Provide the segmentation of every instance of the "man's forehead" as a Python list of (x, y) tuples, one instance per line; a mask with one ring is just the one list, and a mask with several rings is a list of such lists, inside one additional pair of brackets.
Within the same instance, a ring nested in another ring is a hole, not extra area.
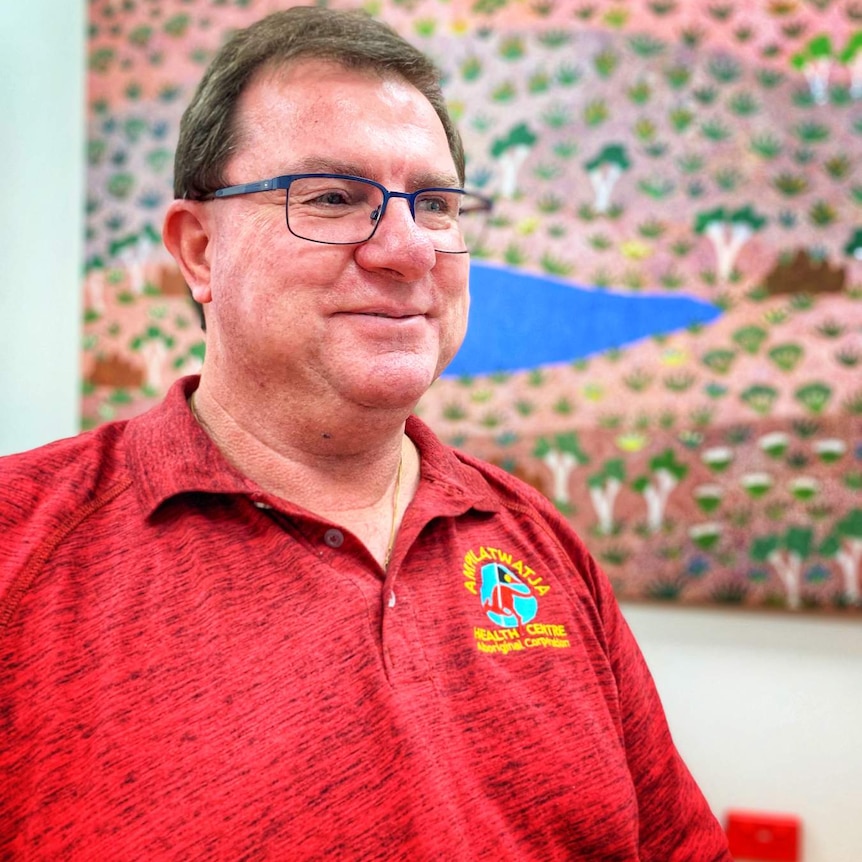
[[(363, 68), (349, 68), (338, 62), (313, 58), (296, 58), (286, 64), (272, 65), (260, 71), (249, 83), (238, 102), (235, 118), (237, 138), (233, 161), (255, 152), (255, 148), (265, 148), (270, 171), (280, 173), (339, 173), (378, 179), (380, 154), (393, 155), (393, 147), (388, 139), (393, 130), (362, 136), (360, 126), (373, 129), (379, 115), (369, 113), (370, 123), (362, 123), (362, 108), (356, 105), (349, 90), (338, 86), (339, 79), (349, 87), (351, 79), (393, 86), (386, 89), (387, 99), (397, 92), (398, 100), (413, 104), (413, 110), (405, 111), (403, 128), (420, 128), (424, 137), (432, 138), (438, 134), (440, 155), (445, 154), (445, 161), (435, 158), (431, 164), (421, 164), (421, 153), (411, 154), (409, 184), (414, 188), (438, 186), (456, 186), (460, 184), (442, 123), (433, 106), (420, 91), (397, 75), (382, 76)], [(357, 113), (354, 135), (348, 138), (330, 133), (335, 111), (342, 103), (346, 113)], [(302, 152), (311, 140), (314, 145), (313, 152)], [(309, 91), (309, 79), (319, 84)], [(325, 79), (334, 74), (330, 87)]]
[(331, 122), (329, 111), (335, 109), (362, 118), (363, 107), (360, 103), (364, 93), (376, 94), (392, 105), (395, 113), (404, 110), (405, 124), (412, 121), (426, 128), (438, 128), (445, 135), (442, 123), (434, 107), (425, 95), (411, 83), (395, 73), (382, 75), (365, 68), (353, 68), (334, 61), (315, 58), (297, 58), (285, 64), (268, 64), (254, 74), (238, 98), (234, 116), (238, 132), (251, 136), (254, 126), (266, 127), (282, 120), (299, 120), (312, 126)]
[(258, 88), (275, 90), (281, 92), (295, 84), (304, 95), (311, 95), (316, 98), (327, 97), (333, 91), (321, 85), (309, 89), (308, 83), (309, 79), (318, 82), (329, 77), (337, 77), (341, 79), (379, 83), (391, 82), (397, 86), (410, 89), (423, 98), (426, 98), (413, 84), (396, 72), (373, 68), (369, 65), (350, 65), (335, 59), (323, 57), (301, 55), (287, 59), (272, 59), (260, 67), (250, 78), (243, 95)]
[[(327, 173), (351, 175), (372, 179), (377, 179), (378, 166), (372, 161), (359, 158), (345, 158), (323, 152), (311, 156), (289, 159), (282, 167), (282, 173)], [(417, 164), (411, 166), (408, 183), (412, 189), (421, 188), (459, 186), (459, 180), (454, 169), (438, 169), (425, 167)]]

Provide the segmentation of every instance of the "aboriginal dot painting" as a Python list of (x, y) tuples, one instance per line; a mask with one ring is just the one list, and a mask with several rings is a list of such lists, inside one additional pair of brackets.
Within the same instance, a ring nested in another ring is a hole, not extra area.
[[(460, 353), (416, 409), (447, 443), (494, 462), (545, 493), (584, 539), (623, 599), (858, 617), (862, 567), (862, 5), (858, 0), (710, 0), (376, 0), (329, 5), (360, 8), (390, 24), (438, 62), (448, 103), (465, 139), (468, 187), (495, 200), (488, 222), (472, 233), (470, 327)], [(172, 196), (172, 158), (181, 114), (210, 57), (231, 31), (289, 4), (272, 0), (91, 0), (89, 5), (88, 178), (83, 335), (83, 411), (85, 427), (135, 415), (157, 403), (176, 377), (199, 371), (207, 344), (185, 284), (160, 241), (162, 215)]]

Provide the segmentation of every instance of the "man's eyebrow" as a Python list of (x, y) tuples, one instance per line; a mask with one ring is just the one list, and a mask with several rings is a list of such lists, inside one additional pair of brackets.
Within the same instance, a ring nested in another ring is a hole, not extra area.
[(461, 184), (456, 174), (447, 173), (429, 173), (420, 175), (417, 182), (414, 184), (414, 188), (440, 187), (445, 188), (460, 188)]
[(316, 156), (309, 156), (292, 163), (287, 173), (323, 173), (346, 174), (364, 176), (360, 165), (353, 163), (341, 162)]
[[(315, 156), (311, 156), (299, 160), (291, 165), (287, 173), (320, 173), (343, 174), (374, 180), (373, 171), (369, 170), (367, 166), (357, 163), (336, 161)], [(408, 188), (403, 191), (411, 191), (424, 188), (460, 188), (460, 182), (456, 174), (446, 171), (439, 172), (423, 171), (411, 177)]]

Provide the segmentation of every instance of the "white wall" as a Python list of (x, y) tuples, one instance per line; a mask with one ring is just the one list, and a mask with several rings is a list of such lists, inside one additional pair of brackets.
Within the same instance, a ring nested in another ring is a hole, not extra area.
[(665, 609), (642, 605), (624, 605), (624, 610), (656, 679), (677, 744), (717, 815), (734, 808), (794, 814), (803, 819), (803, 862), (860, 862), (862, 858), (862, 622), (727, 610)]
[(84, 164), (84, 60), (85, 0), (0, 0), (0, 455), (74, 433), (78, 426), (79, 368), (80, 271), (82, 255)]
[[(860, 862), (862, 858), (862, 623), (755, 613), (677, 609), (627, 605), (624, 609), (656, 677), (677, 743), (717, 813), (736, 807), (798, 814), (805, 821), (804, 862)], [(0, 0), (0, 269), (0, 453), (17, 451), (73, 432), (78, 424), (79, 260), (83, 227), (83, 40), (85, 11), (83, 0)]]

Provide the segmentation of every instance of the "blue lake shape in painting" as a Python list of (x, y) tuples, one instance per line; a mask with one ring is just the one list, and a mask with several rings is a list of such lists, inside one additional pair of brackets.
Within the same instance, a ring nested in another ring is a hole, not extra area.
[(471, 262), (471, 305), (467, 335), (461, 348), (445, 372), (445, 376), (461, 376), (530, 369), (549, 364), (565, 363), (626, 345), (647, 337), (713, 321), (721, 315), (721, 309), (711, 303), (690, 297), (649, 294), (624, 294), (598, 288), (586, 289), (565, 281), (478, 262)]

